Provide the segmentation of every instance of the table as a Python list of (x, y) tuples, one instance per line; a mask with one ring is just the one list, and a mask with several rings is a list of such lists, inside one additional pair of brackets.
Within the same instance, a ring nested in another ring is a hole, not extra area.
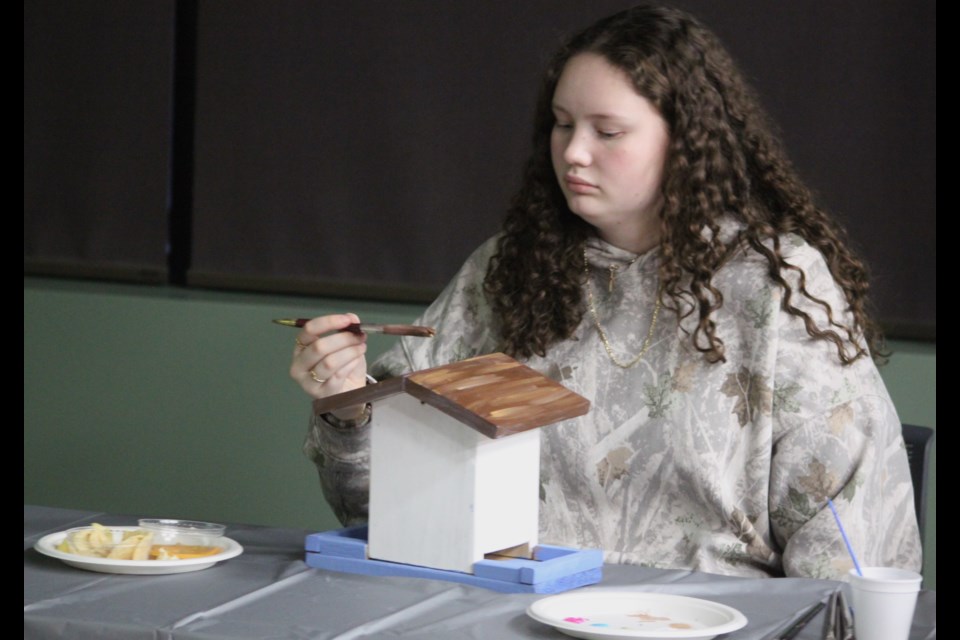
[[(474, 639), (534, 638), (560, 640), (569, 637), (528, 617), (524, 610), (542, 594), (504, 594), (452, 583), (424, 579), (370, 577), (311, 569), (303, 562), (305, 530), (230, 524), (226, 534), (244, 546), (243, 555), (201, 571), (174, 575), (130, 576), (96, 573), (72, 568), (31, 548), (42, 535), (95, 522), (107, 525), (135, 525), (137, 517), (48, 507), (24, 505), (24, 637), (33, 640), (50, 638), (175, 640), (254, 639), (275, 638), (340, 640), (376, 637)], [(712, 599), (741, 610), (749, 620), (747, 627), (723, 637), (729, 640), (765, 640), (809, 605), (824, 598), (839, 585), (835, 582), (800, 578), (746, 579), (687, 571), (671, 571), (619, 565), (605, 565), (603, 582), (582, 589), (651, 591)], [(936, 638), (936, 591), (922, 591), (910, 640)], [(798, 640), (819, 640), (822, 614), (799, 635)]]

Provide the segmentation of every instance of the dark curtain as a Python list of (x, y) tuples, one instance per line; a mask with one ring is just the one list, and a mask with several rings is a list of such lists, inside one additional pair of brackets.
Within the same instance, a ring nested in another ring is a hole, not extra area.
[[(543, 64), (562, 36), (631, 3), (606, 0), (533, 0), (517, 3), (460, 3), (420, 0), (324, 1), (205, 0), (196, 4), (196, 94), (190, 265), (185, 281), (195, 286), (413, 300), (430, 300), (475, 247), (497, 230), (527, 155), (533, 104)], [(936, 8), (934, 2), (828, 3), (712, 2), (678, 1), (718, 32), (759, 92), (801, 174), (844, 225), (872, 268), (874, 297), (881, 318), (897, 337), (935, 337), (936, 308), (935, 181)], [(137, 249), (131, 239), (148, 237), (130, 226), (163, 211), (169, 84), (169, 5), (161, 3), (105, 3), (112, 13), (95, 20), (69, 3), (45, 2), (46, 11), (25, 10), (25, 263), (27, 257), (156, 264), (164, 253), (161, 241)], [(53, 53), (42, 43), (45, 19), (77, 38), (88, 31), (98, 43), (57, 44)], [(91, 150), (107, 142), (112, 163), (91, 161)], [(28, 114), (38, 93), (53, 97), (39, 115)], [(78, 99), (87, 106), (81, 121), (66, 104)], [(60, 137), (76, 146), (60, 150)]]
[(24, 253), (25, 273), (116, 278), (165, 283), (172, 112), (174, 1), (129, 2), (125, 0), (84, 0), (80, 2), (32, 0), (24, 3)]

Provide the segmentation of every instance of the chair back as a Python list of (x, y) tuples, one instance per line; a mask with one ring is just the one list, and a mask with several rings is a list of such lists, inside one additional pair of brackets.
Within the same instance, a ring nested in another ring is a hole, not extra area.
[(916, 514), (922, 540), (924, 539), (925, 527), (925, 512), (928, 471), (930, 452), (935, 436), (935, 431), (930, 427), (902, 424), (903, 437), (905, 442), (914, 492)]

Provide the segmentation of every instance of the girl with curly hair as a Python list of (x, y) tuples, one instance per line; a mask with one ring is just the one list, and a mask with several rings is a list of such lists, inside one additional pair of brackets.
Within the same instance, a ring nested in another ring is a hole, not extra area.
[[(908, 468), (898, 417), (874, 364), (883, 339), (867, 312), (867, 273), (835, 221), (817, 206), (785, 155), (757, 99), (717, 38), (694, 18), (673, 8), (644, 5), (606, 17), (565, 42), (547, 67), (535, 115), (533, 150), (500, 234), (479, 247), (418, 322), (439, 329), (434, 340), (403, 339), (370, 367), (378, 379), (502, 350), (591, 400), (589, 415), (545, 428), (541, 434), (541, 542), (604, 549), (607, 561), (751, 576), (800, 575), (839, 579), (851, 563), (826, 502), (833, 499), (863, 563), (919, 569), (920, 547)], [(304, 448), (318, 467), (325, 495), (343, 523), (366, 517), (368, 407), (314, 415)], [(313, 318), (299, 335), (290, 373), (311, 397), (322, 398), (366, 384), (365, 338), (339, 330), (359, 318), (346, 314)]]

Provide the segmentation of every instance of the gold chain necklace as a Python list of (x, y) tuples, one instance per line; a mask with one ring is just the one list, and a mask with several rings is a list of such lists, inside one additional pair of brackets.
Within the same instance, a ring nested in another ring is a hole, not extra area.
[[(649, 329), (642, 345), (641, 350), (630, 362), (622, 362), (615, 354), (606, 333), (600, 323), (594, 300), (593, 292), (589, 274), (589, 262), (587, 258), (586, 247), (584, 247), (584, 272), (587, 290), (588, 307), (605, 350), (611, 361), (617, 366), (624, 369), (631, 368), (640, 362), (648, 350), (656, 327), (661, 306), (661, 299), (658, 292)], [(617, 269), (617, 265), (609, 267), (610, 273), (610, 280), (609, 287), (612, 292), (614, 276)], [(628, 262), (626, 266), (632, 265), (640, 256)]]

